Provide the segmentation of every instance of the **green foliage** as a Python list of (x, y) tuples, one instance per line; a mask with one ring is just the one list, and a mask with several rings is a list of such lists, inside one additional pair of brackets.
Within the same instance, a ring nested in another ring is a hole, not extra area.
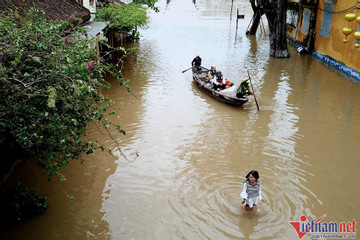
[[(17, 143), (27, 152), (29, 157), (37, 158), (40, 164), (48, 171), (49, 175), (60, 174), (60, 168), (67, 166), (70, 159), (78, 159), (82, 153), (91, 154), (99, 145), (85, 139), (86, 129), (87, 124), (91, 121), (106, 127), (106, 131), (111, 124), (104, 116), (108, 108), (112, 106), (112, 101), (102, 95), (101, 90), (111, 87), (104, 79), (105, 74), (109, 73), (115, 76), (119, 82), (130, 90), (127, 81), (123, 81), (121, 71), (118, 70), (118, 66), (104, 63), (96, 53), (89, 45), (97, 41), (87, 39), (83, 30), (73, 27), (67, 22), (54, 22), (45, 20), (44, 13), (37, 9), (31, 9), (25, 18), (19, 18), (17, 14), (11, 11), (0, 20), (0, 109), (0, 126), (9, 130), (11, 135), (15, 137)], [(70, 30), (73, 34), (69, 36)]]
[(109, 27), (116, 30), (124, 32), (132, 32), (131, 35), (134, 36), (138, 34), (137, 29), (139, 26), (143, 26), (147, 24), (149, 18), (146, 11), (146, 8), (137, 3), (133, 3), (129, 4), (123, 4), (120, 6), (109, 4), (99, 9), (96, 18), (102, 21), (110, 21)]
[(160, 10), (155, 6), (155, 2), (156, 4), (157, 0), (134, 0), (133, 2), (140, 4), (142, 4), (146, 5), (155, 11), (157, 12)]
[(66, 197), (71, 200), (74, 200), (75, 198), (75, 197), (71, 195), (67, 195)]
[(36, 195), (34, 190), (30, 189), (27, 187), (23, 186), (21, 182), (19, 182), (12, 186), (10, 190), (6, 191), (7, 190), (2, 189), (1, 193), (1, 210), (2, 208), (1, 216), (2, 216), (1, 220), (7, 222), (17, 222), (25, 220), (29, 217), (43, 213), (47, 208), (48, 206), (46, 197), (40, 195)]

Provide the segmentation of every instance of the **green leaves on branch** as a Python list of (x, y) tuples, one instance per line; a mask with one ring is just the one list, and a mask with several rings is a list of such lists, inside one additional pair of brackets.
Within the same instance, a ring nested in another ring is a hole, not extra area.
[[(31, 9), (25, 18), (19, 18), (17, 14), (11, 11), (0, 20), (0, 77), (0, 126), (9, 130), (21, 147), (28, 153), (29, 157), (37, 158), (40, 164), (48, 171), (49, 175), (60, 174), (60, 168), (68, 165), (69, 159), (80, 158), (82, 153), (91, 153), (97, 146), (85, 139), (87, 123), (94, 121), (107, 128), (111, 124), (104, 115), (107, 110), (113, 103), (102, 95), (101, 91), (110, 87), (104, 78), (106, 73), (113, 74), (117, 80), (129, 90), (128, 82), (124, 81), (118, 66), (105, 64), (95, 50), (89, 47), (95, 40), (84, 38), (82, 30), (71, 26), (66, 22), (46, 20), (42, 11), (37, 9)], [(67, 34), (72, 31), (71, 37)]]
[(146, 11), (146, 8), (141, 5), (137, 3), (131, 3), (129, 4), (123, 4), (119, 6), (113, 4), (109, 4), (99, 9), (97, 14), (95, 18), (102, 21), (106, 21), (110, 22), (109, 27), (118, 31), (127, 33), (132, 31), (133, 38), (136, 38), (138, 34), (137, 27), (145, 26), (148, 22), (149, 18)]
[(133, 2), (138, 4), (142, 4), (146, 5), (152, 9), (156, 12), (160, 11), (159, 10), (155, 5), (155, 3), (158, 1), (156, 0), (134, 0)]

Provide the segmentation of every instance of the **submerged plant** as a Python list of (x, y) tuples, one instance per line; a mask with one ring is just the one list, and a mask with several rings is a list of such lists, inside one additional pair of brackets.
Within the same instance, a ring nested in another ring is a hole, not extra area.
[(12, 186), (10, 190), (6, 191), (2, 188), (1, 201), (1, 220), (5, 222), (18, 222), (23, 221), (30, 217), (41, 214), (46, 210), (48, 206), (47, 202), (47, 198), (41, 195), (36, 195), (34, 190), (24, 186), (22, 182), (18, 182), (18, 183)]

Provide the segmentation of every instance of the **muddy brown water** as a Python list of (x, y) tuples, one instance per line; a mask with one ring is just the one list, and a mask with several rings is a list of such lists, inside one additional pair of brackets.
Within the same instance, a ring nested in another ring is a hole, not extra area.
[[(298, 221), (303, 214), (309, 219), (318, 219), (326, 213), (325, 222), (348, 222), (359, 218), (360, 177), (360, 86), (350, 79), (325, 66), (308, 55), (297, 55), (295, 47), (289, 46), (291, 59), (274, 59), (269, 57), (269, 43), (267, 35), (248, 36), (244, 34), (252, 15), (247, 2), (234, 1), (234, 9), (245, 12), (245, 19), (240, 19), (237, 32), (235, 18), (229, 19), (230, 1), (198, 1), (195, 7), (191, 1), (174, 0), (167, 5), (164, 1), (159, 2), (160, 10), (158, 14), (151, 13), (152, 21), (146, 29), (142, 29), (140, 42), (127, 47), (137, 48), (125, 61), (124, 77), (131, 80), (131, 88), (136, 97), (128, 93), (109, 78), (113, 86), (106, 94), (123, 108), (111, 121), (118, 121), (127, 132), (125, 136), (115, 135), (129, 161), (116, 152), (116, 158), (100, 151), (85, 157), (86, 162), (81, 165), (76, 160), (63, 171), (68, 181), (49, 183), (35, 164), (20, 164), (11, 178), (20, 178), (49, 198), (49, 209), (42, 215), (17, 225), (8, 226), (1, 232), (3, 239), (299, 239), (289, 221)], [(206, 67), (213, 65), (223, 72), (224, 76), (237, 84), (246, 77), (249, 69), (260, 108), (258, 112), (253, 98), (243, 107), (228, 106), (206, 95), (193, 84), (190, 71), (183, 73), (196, 54), (200, 54)], [(239, 196), (245, 176), (252, 168), (259, 171), (265, 203), (260, 203), (257, 215), (241, 211)], [(89, 138), (100, 138), (108, 147), (115, 148), (114, 142), (106, 135), (89, 126)], [(67, 194), (74, 196), (74, 200), (66, 199)], [(311, 239), (308, 233), (303, 239)]]

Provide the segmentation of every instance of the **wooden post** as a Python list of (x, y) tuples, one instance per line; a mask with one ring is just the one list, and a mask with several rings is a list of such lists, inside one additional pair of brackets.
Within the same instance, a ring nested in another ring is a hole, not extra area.
[(233, 4), (233, 0), (232, 1), (231, 8), (230, 17), (230, 21), (232, 18), (232, 14)]
[(237, 13), (236, 17), (237, 15), (236, 26), (236, 30), (238, 27), (238, 19), (244, 19), (244, 15), (243, 14), (239, 14), (239, 10), (237, 7)]
[(237, 7), (237, 14), (236, 25), (236, 29), (238, 29), (238, 21), (239, 11)]
[(239, 11), (237, 11), (237, 18), (240, 19), (244, 19), (244, 14), (239, 14)]
[(100, 45), (99, 38), (99, 34), (97, 34), (96, 39), (97, 40), (96, 43), (96, 52), (99, 57), (100, 55), (100, 48), (99, 43)]

